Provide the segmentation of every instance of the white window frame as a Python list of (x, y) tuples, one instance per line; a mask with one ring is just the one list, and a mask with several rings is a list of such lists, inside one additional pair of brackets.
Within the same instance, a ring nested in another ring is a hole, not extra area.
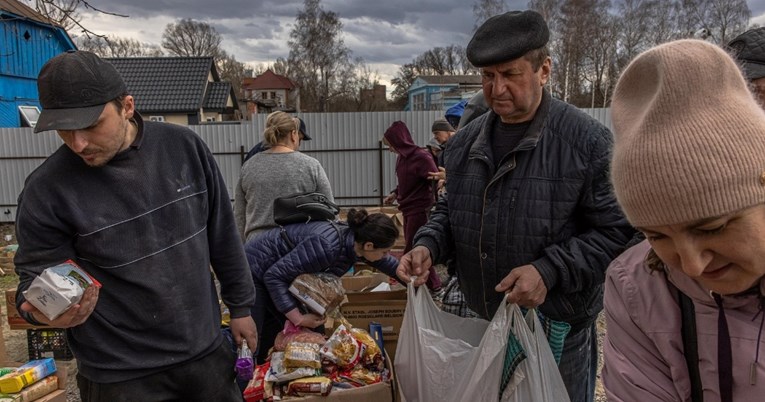
[(34, 111), (37, 115), (38, 119), (40, 114), (40, 110), (37, 106), (31, 105), (19, 105), (18, 109), (25, 123), (30, 127), (35, 128), (37, 121), (37, 119), (32, 120), (26, 111)]
[(165, 117), (163, 116), (150, 116), (149, 119), (149, 121), (158, 122), (165, 122)]

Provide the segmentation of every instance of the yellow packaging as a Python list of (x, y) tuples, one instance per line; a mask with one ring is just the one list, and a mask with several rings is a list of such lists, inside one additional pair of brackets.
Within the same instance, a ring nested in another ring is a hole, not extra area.
[(49, 394), (58, 389), (58, 379), (55, 375), (51, 375), (32, 385), (24, 389), (20, 393), (10, 394), (0, 394), (0, 402), (31, 402)]
[(34, 360), (29, 362), (19, 367), (13, 372), (0, 377), (0, 393), (15, 393), (19, 392), (24, 388), (56, 372), (55, 361), (51, 358), (44, 358), (46, 359)]

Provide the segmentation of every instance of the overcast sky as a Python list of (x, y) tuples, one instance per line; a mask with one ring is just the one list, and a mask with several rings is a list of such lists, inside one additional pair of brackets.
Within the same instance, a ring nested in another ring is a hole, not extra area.
[[(253, 64), (271, 63), (278, 57), (287, 57), (289, 50), (287, 43), (296, 14), (303, 5), (303, 0), (89, 0), (90, 4), (105, 11), (127, 15), (128, 18), (114, 17), (92, 12), (84, 12), (82, 22), (85, 27), (99, 34), (112, 34), (122, 37), (129, 37), (144, 42), (159, 44), (163, 30), (167, 24), (182, 18), (190, 18), (210, 23), (223, 37), (222, 47), (240, 61)], [(345, 43), (356, 57), (361, 56), (386, 85), (394, 77), (399, 67), (425, 51), (434, 47), (455, 44), (466, 46), (470, 38), (474, 22), (471, 0), (321, 0), (322, 8), (338, 13), (343, 25)], [(747, 0), (753, 16), (752, 22), (765, 27), (765, 0)], [(510, 0), (505, 3), (512, 9), (526, 9), (527, 0)], [(69, 33), (77, 36), (76, 29)]]

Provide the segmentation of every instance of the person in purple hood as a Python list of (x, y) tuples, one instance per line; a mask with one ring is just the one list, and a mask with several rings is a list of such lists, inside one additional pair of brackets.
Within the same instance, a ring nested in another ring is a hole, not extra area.
[[(433, 183), (429, 178), (429, 172), (437, 171), (437, 167), (430, 153), (415, 144), (407, 127), (402, 121), (396, 121), (384, 132), (384, 143), (389, 146), (390, 151), (398, 155), (396, 163), (396, 173), (398, 185), (384, 200), (385, 205), (389, 205), (397, 201), (404, 218), (404, 233), (406, 244), (404, 254), (412, 249), (412, 242), (415, 234), (419, 228), (427, 222), (429, 211), (435, 202), (435, 198), (431, 187)], [(436, 291), (441, 289), (441, 280), (432, 266), (426, 283), (429, 289)]]

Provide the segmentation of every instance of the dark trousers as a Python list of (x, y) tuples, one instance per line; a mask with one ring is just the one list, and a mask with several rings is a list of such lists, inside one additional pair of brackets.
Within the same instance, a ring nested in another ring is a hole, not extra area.
[[(404, 251), (405, 254), (413, 248), (413, 239), (418, 229), (428, 222), (428, 211), (423, 211), (421, 212), (409, 213), (403, 216), (404, 234), (406, 245)], [(442, 286), (441, 281), (434, 267), (432, 265), (429, 270), (429, 275), (425, 285), (431, 290), (439, 290)]]
[(258, 348), (254, 353), (257, 359), (257, 364), (263, 364), (268, 357), (268, 351), (273, 347), (276, 336), (284, 327), (286, 316), (282, 314), (278, 311), (273, 303), (265, 285), (255, 280), (256, 298), (255, 303), (251, 310), (252, 317), (257, 327), (258, 333)]
[(567, 389), (571, 402), (592, 402), (594, 398), (595, 384), (597, 375), (598, 357), (596, 324), (589, 326), (576, 332), (569, 333), (565, 340), (559, 368), (563, 380)]
[[(255, 282), (256, 294), (255, 304), (251, 310), (251, 314), (258, 330), (258, 347), (254, 354), (257, 360), (257, 364), (263, 364), (269, 356), (269, 350), (273, 347), (277, 334), (283, 330), (287, 317), (277, 310), (264, 284), (256, 280)], [(322, 325), (311, 330), (319, 333), (324, 334), (325, 327)]]
[(97, 383), (89, 380), (78, 373), (77, 381), (82, 402), (117, 402), (148, 401), (212, 401), (241, 402), (244, 397), (234, 381), (235, 377), (234, 367), (236, 356), (232, 352), (228, 343), (224, 341), (218, 348), (203, 358), (174, 367), (170, 369), (141, 378), (115, 383)]

